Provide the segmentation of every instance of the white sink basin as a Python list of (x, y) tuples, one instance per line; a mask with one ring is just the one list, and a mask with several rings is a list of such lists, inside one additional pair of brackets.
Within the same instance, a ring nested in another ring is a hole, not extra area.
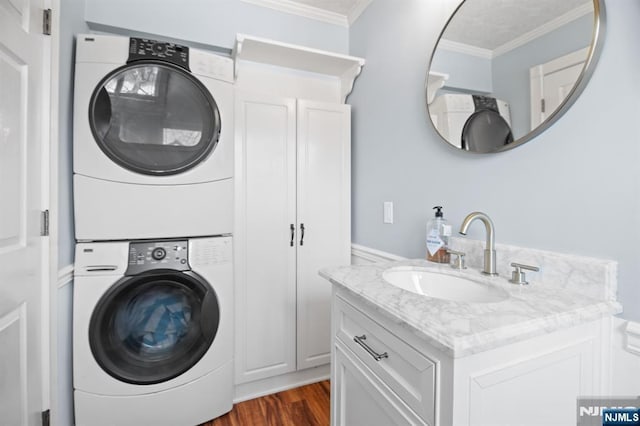
[(417, 267), (395, 267), (383, 271), (383, 279), (394, 286), (417, 294), (435, 298), (459, 302), (476, 303), (485, 303), (498, 302), (509, 298), (509, 294), (504, 290), (484, 284), (462, 277), (444, 274)]

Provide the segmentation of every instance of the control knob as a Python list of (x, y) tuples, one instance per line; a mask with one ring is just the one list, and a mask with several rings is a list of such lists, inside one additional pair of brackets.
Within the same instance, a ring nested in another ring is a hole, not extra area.
[(161, 247), (156, 247), (158, 248), (153, 249), (152, 254), (152, 258), (159, 261), (160, 260), (164, 259), (166, 255), (166, 253), (165, 249)]

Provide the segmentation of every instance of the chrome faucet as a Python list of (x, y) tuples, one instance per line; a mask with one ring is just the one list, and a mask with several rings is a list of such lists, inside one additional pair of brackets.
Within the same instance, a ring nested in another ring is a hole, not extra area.
[(477, 219), (481, 220), (484, 223), (486, 231), (486, 246), (484, 252), (484, 269), (481, 273), (494, 276), (499, 274), (496, 271), (495, 235), (493, 222), (486, 213), (478, 212), (473, 212), (466, 216), (461, 225), (459, 232), (461, 235), (466, 235), (468, 228), (473, 221)]

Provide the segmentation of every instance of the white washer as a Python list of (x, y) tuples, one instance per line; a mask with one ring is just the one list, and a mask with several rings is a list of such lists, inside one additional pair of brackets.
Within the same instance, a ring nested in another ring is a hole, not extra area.
[(486, 96), (467, 94), (444, 94), (435, 98), (429, 106), (429, 112), (438, 132), (450, 143), (458, 148), (480, 152), (492, 152), (497, 148), (513, 141), (510, 126), (511, 122), (509, 104), (502, 100)]
[(126, 240), (148, 238), (164, 238), (227, 234), (232, 232), (234, 109), (233, 61), (229, 58), (193, 48), (145, 39), (115, 36), (82, 34), (77, 36), (74, 111), (74, 185), (75, 231), (77, 240)]
[(227, 237), (181, 240), (79, 243), (76, 248), (73, 325), (73, 356), (75, 419), (77, 425), (164, 425), (171, 426), (200, 424), (231, 410), (233, 391), (233, 330), (232, 238)]

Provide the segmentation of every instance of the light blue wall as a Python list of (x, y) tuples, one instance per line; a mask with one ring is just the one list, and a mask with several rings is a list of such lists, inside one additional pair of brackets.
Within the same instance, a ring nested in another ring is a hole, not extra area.
[(510, 103), (511, 109), (511, 122), (516, 138), (526, 135), (530, 128), (530, 82), (529, 69), (533, 66), (538, 65), (588, 46), (593, 34), (593, 15), (586, 15), (556, 30), (495, 58), (493, 62), (493, 91), (495, 96)]
[(432, 60), (431, 70), (442, 73), (448, 74), (449, 78), (445, 82), (445, 89), (459, 89), (464, 92), (473, 93), (489, 93), (493, 92), (492, 63), (491, 59), (451, 51), (443, 49), (438, 49)]
[[(72, 193), (72, 144), (73, 122), (73, 85), (75, 46), (74, 34), (88, 31), (84, 19), (84, 0), (61, 0), (59, 13), (60, 21), (60, 58), (59, 71), (60, 75), (59, 90), (60, 95), (59, 104), (59, 220), (59, 267), (62, 268), (74, 262), (74, 243)], [(58, 290), (57, 297), (57, 368), (57, 425), (64, 426), (73, 425), (72, 340), (72, 319), (73, 283), (68, 283)]]
[(342, 53), (348, 52), (348, 32), (347, 28), (276, 11), (236, 0), (108, 0), (86, 0), (86, 19), (90, 26), (100, 29), (109, 28), (124, 29), (151, 34), (158, 34), (170, 38), (228, 48), (233, 48), (237, 32)]
[(73, 126), (73, 90), (75, 51), (75, 34), (88, 31), (84, 18), (84, 0), (60, 0), (60, 65), (59, 69), (60, 77), (59, 91), (60, 95), (59, 104), (59, 198), (59, 257), (58, 262), (59, 268), (74, 263), (74, 243), (72, 193), (72, 148)]
[[(355, 243), (410, 257), (424, 257), (424, 227), (434, 205), (443, 205), (446, 218), (457, 228), (465, 215), (474, 210), (484, 211), (494, 218), (497, 242), (611, 259), (619, 262), (619, 298), (624, 304), (626, 318), (640, 320), (640, 285), (640, 244), (640, 128), (637, 124), (640, 113), (640, 57), (638, 53), (640, 3), (636, 0), (607, 0), (608, 12), (606, 42), (599, 63), (590, 83), (572, 108), (553, 126), (530, 143), (502, 154), (482, 155), (460, 152), (441, 141), (427, 118), (423, 95), (427, 59), (445, 20), (436, 9), (444, 2), (419, 0), (375, 0), (350, 29), (350, 53), (368, 59), (348, 101), (353, 105), (352, 233)], [(383, 201), (393, 201), (395, 225), (382, 224)], [(470, 238), (484, 239), (481, 226), (470, 228)]]

